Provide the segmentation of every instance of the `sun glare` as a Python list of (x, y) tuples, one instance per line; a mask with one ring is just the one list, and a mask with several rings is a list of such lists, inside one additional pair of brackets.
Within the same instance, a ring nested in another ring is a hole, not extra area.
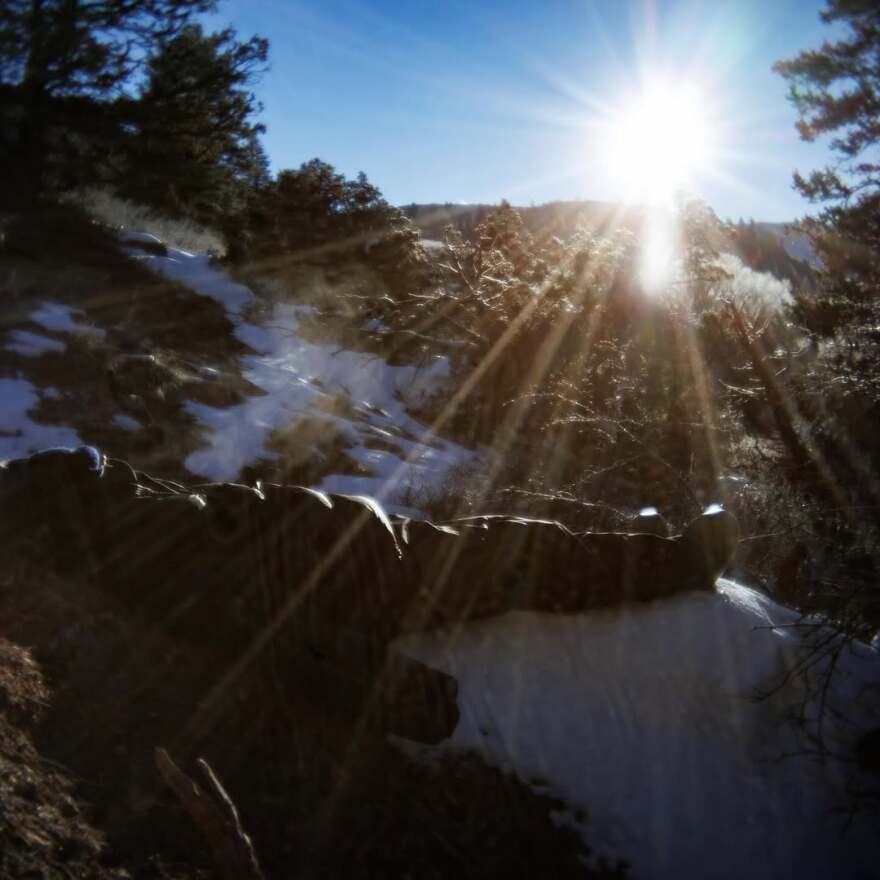
[(663, 208), (654, 206), (646, 211), (641, 233), (641, 245), (639, 275), (643, 287), (648, 293), (656, 294), (674, 280), (678, 266), (679, 249), (676, 240), (677, 225), (674, 213)]
[(655, 76), (646, 80), (642, 88), (616, 103), (614, 112), (605, 119), (600, 137), (603, 171), (622, 201), (643, 206), (645, 212), (641, 229), (641, 256), (640, 277), (646, 291), (656, 295), (676, 279), (679, 261), (675, 204), (680, 194), (697, 194), (702, 179), (712, 172), (716, 156), (715, 125), (708, 101), (692, 83)]
[(706, 100), (694, 86), (658, 79), (653, 80), (625, 102), (608, 122), (604, 148), (606, 169), (621, 190), (626, 200), (640, 203), (669, 204), (679, 191), (692, 189), (700, 176), (709, 170), (713, 153), (712, 132)]

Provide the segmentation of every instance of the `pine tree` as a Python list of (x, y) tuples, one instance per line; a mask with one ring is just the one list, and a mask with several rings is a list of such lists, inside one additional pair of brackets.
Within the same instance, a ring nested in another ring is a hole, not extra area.
[(214, 9), (215, 0), (3, 0), (0, 21), (0, 150), (10, 178), (33, 192), (40, 192), (51, 169), (53, 145), (72, 133), (88, 130), (107, 113), (110, 96), (131, 77), (143, 55), (155, 41), (180, 32), (192, 15)]
[(807, 142), (828, 134), (835, 162), (806, 176), (795, 174), (794, 185), (807, 198), (823, 207), (818, 215), (801, 223), (823, 264), (816, 293), (800, 293), (795, 315), (812, 334), (825, 338), (803, 384), (810, 390), (821, 389), (821, 394), (801, 394), (811, 415), (809, 446), (826, 454), (825, 476), (835, 469), (834, 502), (843, 509), (840, 497), (847, 494), (859, 503), (875, 506), (880, 498), (880, 343), (880, 74), (880, 9), (875, 0), (829, 0), (821, 16), (824, 22), (846, 25), (848, 32), (843, 38), (776, 64), (774, 69), (790, 82), (790, 98), (799, 113), (798, 132)]
[(327, 163), (316, 158), (302, 164), (298, 169), (287, 169), (280, 172), (266, 199), (265, 212), (271, 228), (267, 233), (267, 244), (270, 248), (284, 251), (327, 241), (339, 237), (339, 217), (346, 208), (345, 177)]
[(245, 210), (250, 192), (269, 183), (268, 162), (258, 138), (265, 128), (253, 119), (262, 107), (247, 87), (262, 70), (267, 59), (268, 41), (258, 36), (239, 43), (232, 29), (205, 35), (199, 25), (187, 25), (178, 35), (161, 42), (147, 64), (148, 78), (134, 110), (134, 122), (126, 151), (125, 192), (137, 201), (152, 205), (168, 214), (188, 217), (212, 226)]
[(845, 38), (802, 53), (790, 60), (778, 62), (773, 68), (790, 82), (790, 99), (799, 113), (797, 128), (803, 140), (812, 141), (821, 136), (833, 135), (830, 145), (836, 162), (807, 176), (795, 173), (794, 186), (811, 201), (823, 205), (820, 214), (802, 224), (825, 267), (823, 299), (803, 316), (812, 330), (829, 335), (845, 322), (868, 320), (871, 311), (875, 309), (880, 281), (880, 51), (880, 7), (875, 0), (830, 0), (821, 17), (827, 23), (844, 23), (850, 30)]
[(266, 250), (285, 251), (327, 243), (357, 247), (369, 244), (390, 231), (391, 227), (403, 221), (401, 212), (389, 205), (378, 188), (371, 184), (362, 171), (354, 180), (348, 180), (330, 164), (316, 158), (302, 164), (298, 169), (286, 169), (280, 172), (261, 200), (264, 223), (262, 247)]

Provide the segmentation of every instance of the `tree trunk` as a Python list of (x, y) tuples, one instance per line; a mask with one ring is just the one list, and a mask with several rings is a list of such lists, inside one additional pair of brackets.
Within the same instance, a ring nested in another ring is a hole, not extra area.
[(31, 0), (27, 29), (29, 46), (23, 79), (17, 90), (22, 114), (16, 145), (13, 149), (11, 180), (16, 191), (22, 195), (32, 195), (42, 191), (46, 175), (48, 116), (48, 30), (49, 24), (46, 20), (45, 0)]

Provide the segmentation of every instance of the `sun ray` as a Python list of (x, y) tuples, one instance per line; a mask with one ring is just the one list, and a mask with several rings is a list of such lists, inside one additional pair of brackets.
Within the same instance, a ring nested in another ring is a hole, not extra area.
[(667, 287), (675, 280), (679, 270), (680, 245), (678, 239), (678, 226), (674, 213), (666, 208), (654, 206), (647, 209), (641, 229), (639, 278), (644, 289), (650, 293), (656, 293)]

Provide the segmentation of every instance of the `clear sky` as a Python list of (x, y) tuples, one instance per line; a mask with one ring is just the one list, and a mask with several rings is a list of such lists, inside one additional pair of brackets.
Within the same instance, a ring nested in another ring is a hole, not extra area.
[[(793, 126), (795, 115), (786, 98), (786, 83), (769, 69), (773, 63), (834, 36), (819, 20), (820, 0), (353, 0), (226, 0), (208, 22), (209, 27), (234, 26), (243, 38), (258, 33), (271, 39), (271, 69), (255, 89), (265, 106), (266, 144), (274, 170), (295, 166), (317, 155), (350, 177), (362, 169), (391, 202), (496, 202), (503, 197), (518, 205), (579, 198), (613, 201), (633, 196), (633, 178), (608, 169), (608, 124), (634, 103), (629, 96), (660, 78), (699, 93), (701, 122), (712, 140), (708, 154), (695, 161), (686, 186), (724, 217), (782, 221), (803, 215), (808, 207), (791, 188), (791, 171), (817, 168), (829, 158), (825, 146), (800, 143)], [(642, 127), (626, 162), (651, 164), (667, 124), (660, 119), (654, 129)]]

